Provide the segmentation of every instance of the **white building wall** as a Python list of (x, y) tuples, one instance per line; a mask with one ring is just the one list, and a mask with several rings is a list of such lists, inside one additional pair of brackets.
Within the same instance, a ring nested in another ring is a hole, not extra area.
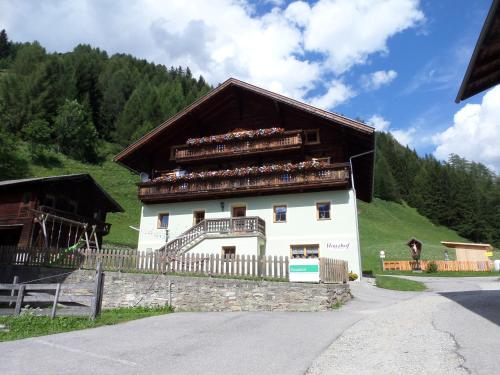
[[(231, 207), (237, 205), (247, 205), (246, 216), (258, 216), (266, 221), (265, 255), (290, 256), (290, 246), (302, 244), (319, 244), (320, 256), (347, 260), (352, 271), (360, 275), (360, 266), (357, 230), (357, 217), (355, 195), (352, 190), (341, 190), (291, 194), (275, 195), (188, 202), (144, 205), (142, 209), (141, 223), (138, 248), (143, 251), (149, 249), (154, 250), (164, 245), (167, 240), (164, 229), (157, 229), (158, 213), (169, 213), (169, 223), (168, 240), (174, 239), (193, 225), (193, 211), (205, 210), (205, 218), (229, 218), (231, 214)], [(260, 248), (258, 237), (238, 237), (233, 238), (205, 239), (189, 251), (198, 253), (221, 252), (222, 246), (236, 246), (236, 254), (259, 254)], [(317, 220), (316, 202), (331, 201), (331, 220)], [(287, 204), (287, 223), (273, 223), (273, 205)]]

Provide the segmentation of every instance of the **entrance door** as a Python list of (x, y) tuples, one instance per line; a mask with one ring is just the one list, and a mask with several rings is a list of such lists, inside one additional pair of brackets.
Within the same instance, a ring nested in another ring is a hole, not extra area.
[(246, 206), (233, 206), (232, 209), (232, 217), (245, 217), (246, 215)]
[(193, 214), (193, 225), (195, 225), (199, 223), (203, 220), (205, 219), (205, 212), (204, 210), (200, 210), (198, 211), (194, 211)]

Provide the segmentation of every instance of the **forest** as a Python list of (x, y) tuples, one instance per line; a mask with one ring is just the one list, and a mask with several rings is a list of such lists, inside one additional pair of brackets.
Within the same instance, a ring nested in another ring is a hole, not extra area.
[[(0, 180), (30, 176), (29, 166), (36, 163), (47, 165), (56, 162), (58, 152), (84, 163), (98, 164), (212, 89), (202, 77), (194, 78), (188, 68), (163, 66), (123, 54), (108, 55), (105, 51), (86, 45), (79, 45), (68, 53), (49, 53), (38, 43), (14, 43), (3, 29), (0, 33)], [(429, 155), (421, 157), (415, 151), (401, 145), (389, 134), (378, 132), (376, 138), (375, 179), (374, 195), (382, 199), (410, 205), (435, 223), (454, 229), (462, 236), (476, 242), (490, 242), (500, 247), (500, 177), (480, 163), (470, 162), (454, 154), (444, 163)]]

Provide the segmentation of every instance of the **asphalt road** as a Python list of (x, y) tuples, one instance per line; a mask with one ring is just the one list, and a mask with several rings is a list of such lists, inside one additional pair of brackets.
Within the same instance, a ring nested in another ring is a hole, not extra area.
[(495, 368), (500, 347), (500, 284), (492, 280), (449, 280), (430, 281), (431, 292), (417, 293), (405, 293), (382, 290), (365, 283), (353, 285), (354, 300), (339, 310), (323, 313), (178, 313), (139, 320), (118, 325), (3, 343), (0, 344), (2, 374), (281, 374), (304, 374), (309, 370), (310, 374), (343, 373), (339, 370), (348, 369), (358, 374), (417, 373), (406, 368), (420, 369), (415, 363), (428, 363), (428, 367), (446, 371), (427, 373), (499, 373)]

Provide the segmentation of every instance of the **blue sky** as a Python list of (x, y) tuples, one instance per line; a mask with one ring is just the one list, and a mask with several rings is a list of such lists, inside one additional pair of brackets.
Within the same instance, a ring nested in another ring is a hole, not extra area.
[(127, 53), (169, 66), (189, 66), (193, 73), (202, 75), (213, 85), (234, 77), (335, 112), (367, 121), (380, 130), (391, 132), (400, 142), (416, 149), (420, 154), (431, 153), (444, 161), (451, 152), (484, 164), (500, 172), (500, 87), (474, 97), (465, 103), (455, 104), (454, 99), (492, 0), (323, 0), (307, 1), (261, 0), (190, 0), (54, 0), (50, 1), (24, 0), (2, 0), (0, 4), (0, 28), (5, 28), (12, 39), (18, 41), (39, 41), (50, 51), (69, 52), (77, 43), (87, 43), (113, 53)]

